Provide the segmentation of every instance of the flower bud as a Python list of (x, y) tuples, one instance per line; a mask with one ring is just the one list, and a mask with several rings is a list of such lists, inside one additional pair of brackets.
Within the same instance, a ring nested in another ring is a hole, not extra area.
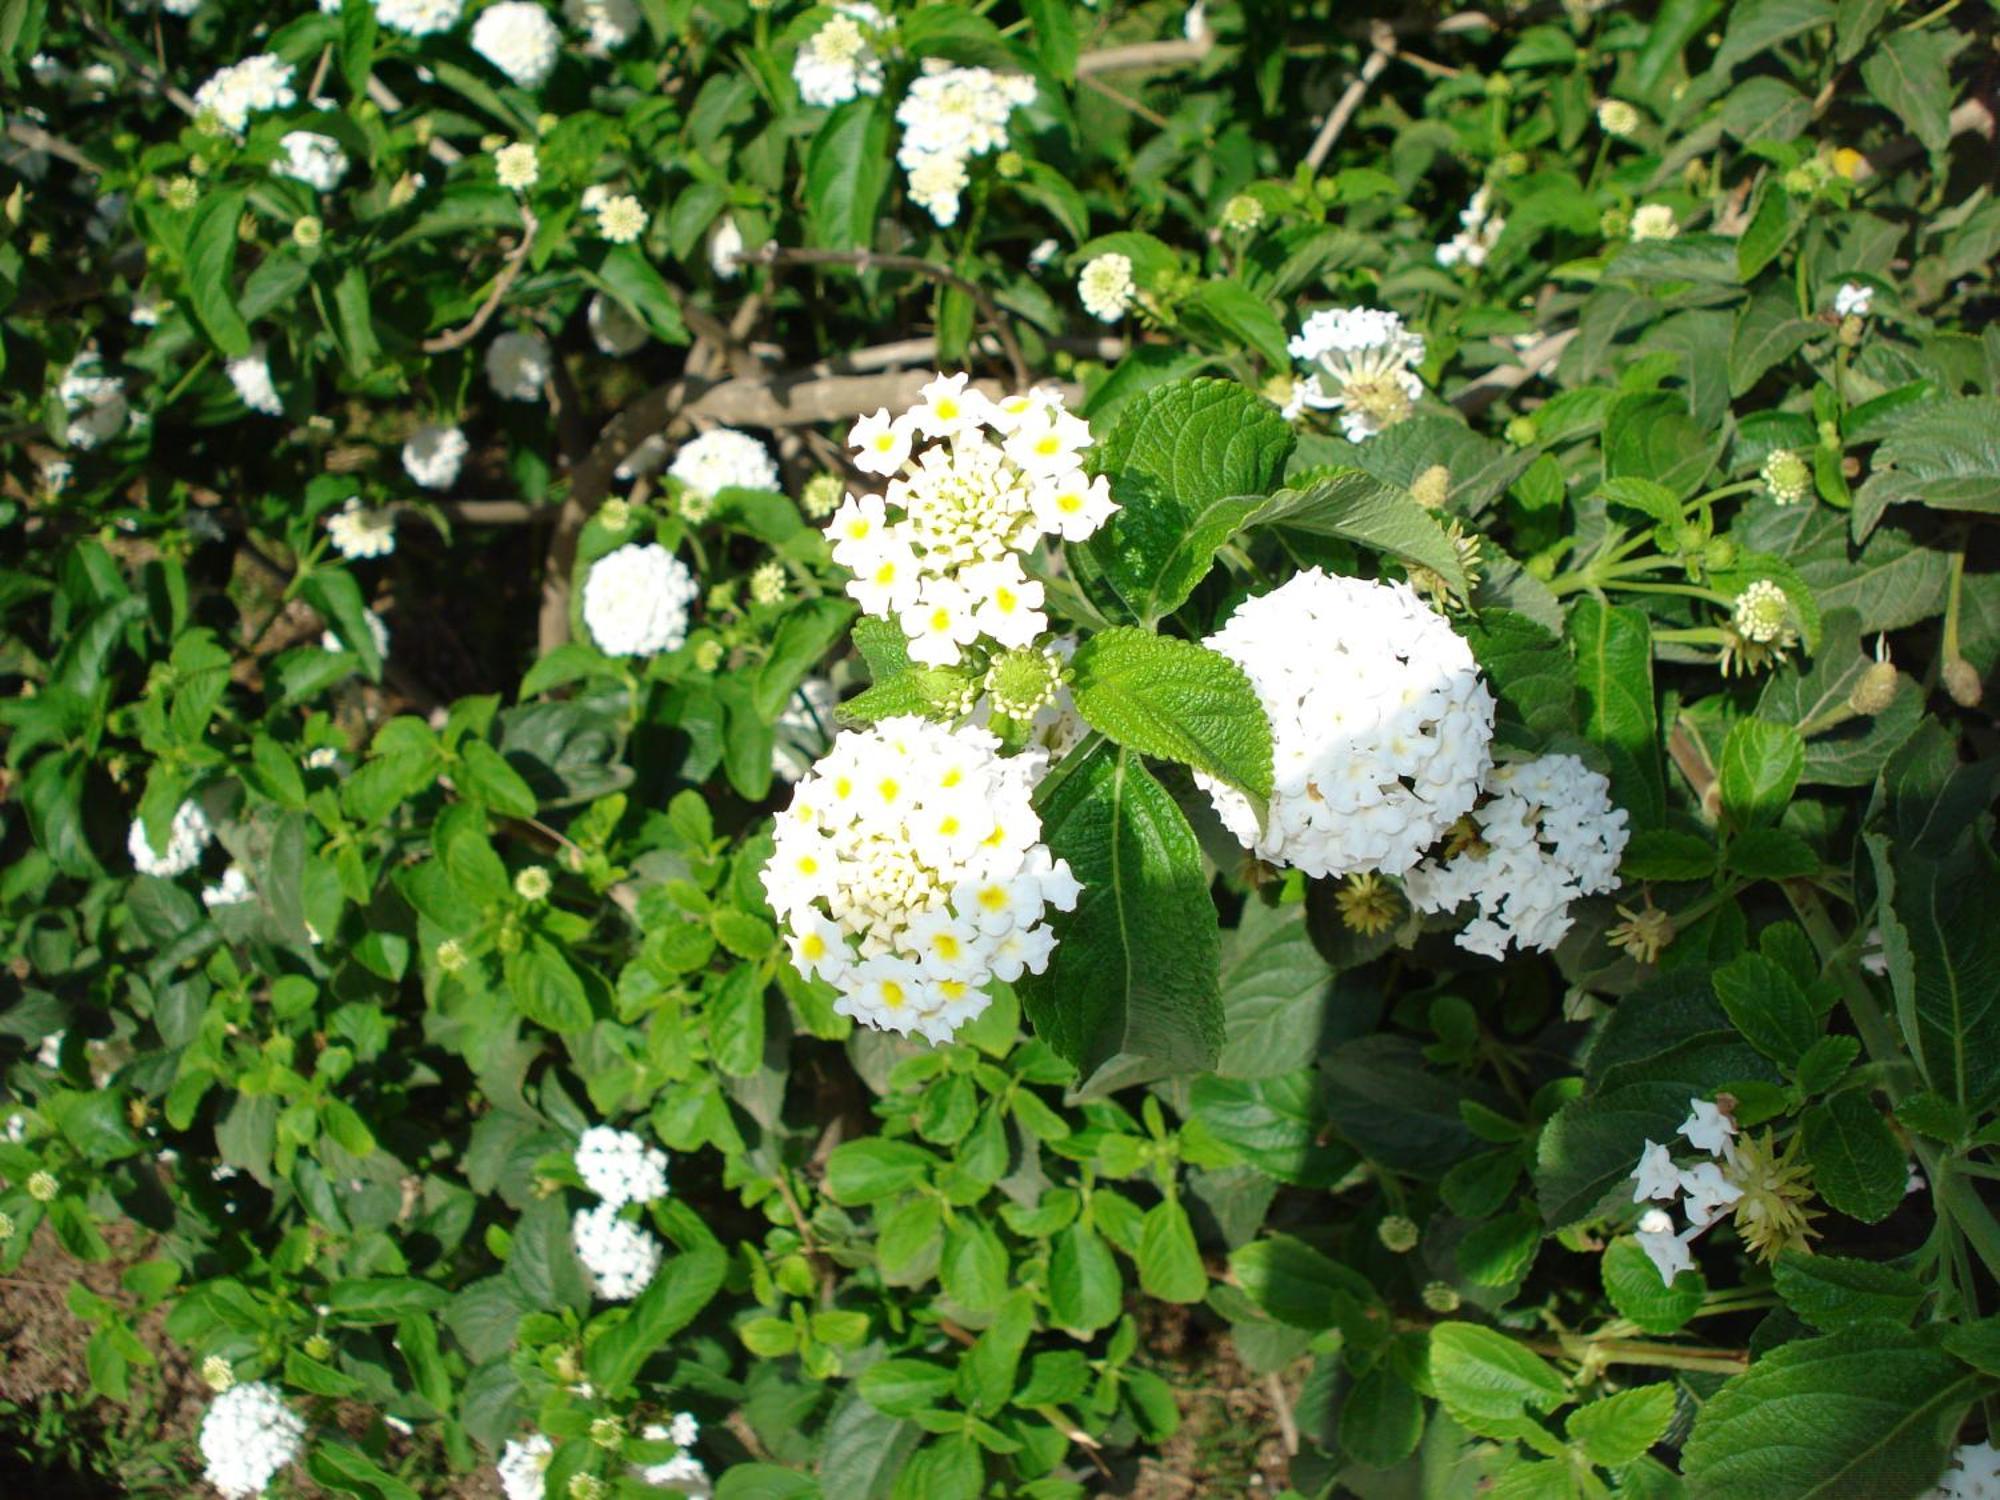
[(1872, 717), (1885, 711), (1893, 701), (1899, 681), (1897, 669), (1886, 659), (1871, 664), (1851, 691), (1848, 700), (1849, 707), (1857, 714)]
[(1443, 507), (1449, 495), (1450, 471), (1444, 464), (1434, 464), (1422, 471), (1411, 484), (1410, 491), (1412, 498), (1426, 510), (1437, 510)]
[(1377, 1233), (1381, 1244), (1393, 1253), (1402, 1254), (1414, 1249), (1419, 1242), (1420, 1234), (1419, 1228), (1413, 1220), (1403, 1215), (1388, 1215), (1379, 1223)]
[(1953, 656), (1943, 664), (1942, 679), (1947, 692), (1957, 705), (1967, 708), (1977, 707), (1983, 699), (1983, 687), (1979, 672), (1961, 656)]

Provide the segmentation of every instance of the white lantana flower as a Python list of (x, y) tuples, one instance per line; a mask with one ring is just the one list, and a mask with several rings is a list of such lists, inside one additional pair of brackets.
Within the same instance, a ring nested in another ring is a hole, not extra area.
[(730, 280), (740, 275), (741, 267), (736, 258), (745, 248), (745, 239), (733, 216), (725, 215), (717, 221), (708, 238), (707, 254), (712, 271), (719, 279)]
[(1688, 1227), (1677, 1231), (1672, 1215), (1664, 1208), (1652, 1207), (1639, 1220), (1634, 1239), (1653, 1262), (1664, 1283), (1670, 1284), (1680, 1271), (1694, 1268), (1690, 1243), (1732, 1210), (1745, 1196), (1745, 1186), (1732, 1174), (1742, 1170), (1733, 1141), (1738, 1127), (1725, 1109), (1710, 1101), (1692, 1097), (1690, 1117), (1677, 1132), (1713, 1159), (1685, 1168), (1674, 1161), (1669, 1147), (1647, 1139), (1639, 1164), (1631, 1175), (1636, 1180), (1633, 1201), (1662, 1200), (1680, 1205), (1687, 1215)]
[(1286, 416), (1294, 416), (1304, 407), (1339, 412), (1343, 432), (1350, 441), (1358, 443), (1407, 418), (1424, 388), (1414, 369), (1426, 355), (1423, 336), (1410, 332), (1396, 313), (1370, 308), (1325, 309), (1310, 316), (1288, 346), (1292, 356), (1312, 369), (1295, 383)]
[(64, 439), (70, 448), (88, 450), (117, 437), (127, 428), (131, 412), (122, 381), (104, 374), (99, 356), (93, 352), (80, 355), (63, 375), (56, 393), (68, 416)]
[(642, 1293), (658, 1271), (664, 1254), (661, 1242), (644, 1227), (619, 1217), (619, 1206), (607, 1202), (588, 1210), (577, 1211), (572, 1220), (572, 1237), (577, 1256), (588, 1274), (595, 1294), (607, 1301), (630, 1301)]
[(601, 353), (611, 357), (623, 357), (629, 355), (645, 344), (650, 336), (645, 326), (617, 300), (600, 293), (593, 295), (587, 311), (588, 330), (593, 343)]
[(1671, 207), (1661, 204), (1646, 204), (1633, 211), (1630, 224), (1630, 236), (1635, 241), (1675, 238), (1679, 232), (1679, 225)]
[(386, 557), (395, 551), (394, 511), (364, 507), (358, 499), (350, 498), (340, 510), (327, 517), (327, 529), (335, 550), (349, 561)]
[(668, 1195), (668, 1157), (634, 1133), (598, 1125), (583, 1131), (574, 1154), (575, 1165), (586, 1186), (613, 1208), (628, 1203), (647, 1203)]
[(1989, 1440), (1975, 1444), (1962, 1445), (1953, 1452), (1947, 1469), (1935, 1489), (1925, 1500), (2000, 1500), (2000, 1452)]
[(134, 292), (129, 317), (134, 326), (147, 327), (156, 327), (170, 302), (155, 286), (143, 285)]
[(1448, 267), (1462, 263), (1474, 269), (1482, 266), (1505, 229), (1506, 219), (1492, 212), (1491, 190), (1483, 184), (1474, 194), (1459, 217), (1461, 228), (1450, 241), (1439, 244), (1434, 251), (1438, 264)]
[(245, 355), (228, 361), (224, 369), (239, 398), (249, 409), (267, 415), (283, 415), (283, 402), (276, 389), (268, 362), (267, 345), (258, 340)]
[(1205, 644), (1236, 662), (1250, 678), (1272, 726), (1275, 788), (1262, 828), (1248, 796), (1203, 773), (1195, 773), (1229, 830), (1260, 858), (1322, 877), (1374, 871), (1402, 875), (1474, 804), (1489, 761), (1494, 705), (1468, 645), (1407, 586), (1328, 575), (1316, 567), (1243, 604)]
[(1779, 585), (1767, 579), (1758, 579), (1749, 584), (1734, 600), (1732, 620), (1736, 631), (1744, 640), (1761, 645), (1769, 645), (1787, 641), (1792, 632), (1789, 622), (1790, 605), (1787, 596)]
[(401, 447), (401, 461), (412, 481), (421, 487), (436, 491), (447, 491), (456, 483), (464, 460), (469, 453), (470, 442), (457, 426), (426, 422), (417, 427)]
[(1606, 893), (1616, 888), (1618, 864), (1629, 836), (1626, 810), (1611, 805), (1609, 781), (1573, 756), (1560, 754), (1494, 768), (1481, 789), (1491, 798), (1473, 816), (1479, 835), (1454, 855), (1424, 863), (1405, 877), (1405, 893), (1417, 911), (1448, 912), (1469, 901), (1476, 904), (1478, 915), (1455, 939), (1466, 950), (1499, 960), (1511, 943), (1522, 949), (1553, 950), (1571, 927), (1570, 904), (1582, 896)]
[(561, 41), (559, 30), (545, 8), (532, 0), (503, 0), (478, 14), (471, 33), (471, 46), (521, 88), (534, 90), (546, 81), (556, 65)]
[(588, 56), (601, 57), (617, 50), (629, 40), (641, 24), (641, 16), (633, 0), (564, 0), (563, 9), (565, 20), (573, 27), (586, 32), (587, 40), (584, 50)]
[(661, 545), (633, 543), (616, 549), (592, 565), (583, 592), (583, 617), (593, 639), (608, 654), (620, 656), (651, 655), (676, 649), (685, 641), (690, 607), (699, 589), (689, 569)]
[(1114, 251), (1095, 257), (1083, 267), (1078, 280), (1078, 296), (1085, 310), (1100, 321), (1111, 323), (1122, 317), (1135, 300), (1136, 291), (1130, 258)]
[(1640, 1219), (1634, 1239), (1653, 1262), (1664, 1283), (1671, 1284), (1680, 1272), (1695, 1268), (1689, 1245), (1690, 1235), (1676, 1234), (1672, 1217), (1665, 1209), (1654, 1208), (1647, 1211)]
[(497, 336), (488, 347), (484, 362), (488, 382), (497, 395), (505, 399), (520, 401), (542, 400), (543, 387), (553, 369), (553, 353), (547, 340), (534, 331), (511, 331)]
[(262, 1381), (233, 1386), (216, 1397), (203, 1416), (198, 1441), (206, 1463), (205, 1480), (231, 1500), (261, 1494), (272, 1478), (299, 1456), (306, 1425), (287, 1405), (277, 1387)]
[(866, 0), (842, 0), (834, 6), (835, 13), (799, 49), (791, 72), (804, 105), (829, 108), (863, 94), (878, 95), (883, 87), (884, 68), (866, 33), (881, 30), (887, 26), (887, 16)]
[(545, 1473), (553, 1456), (554, 1446), (548, 1437), (536, 1432), (525, 1439), (507, 1441), (496, 1467), (507, 1500), (545, 1500)]
[(1875, 294), (1874, 288), (1863, 283), (1845, 282), (1837, 289), (1834, 301), (1834, 309), (1837, 315), (1843, 317), (1867, 318), (1872, 310), (1872, 301)]
[(259, 53), (220, 70), (200, 86), (193, 98), (200, 115), (213, 117), (224, 130), (242, 137), (252, 113), (292, 107), (298, 99), (289, 83), (296, 69), (273, 53)]
[(613, 244), (624, 244), (636, 241), (644, 231), (647, 221), (646, 211), (638, 199), (631, 195), (610, 196), (599, 203), (595, 210), (600, 235)]
[[(379, 656), (385, 658), (389, 655), (390, 635), (388, 627), (379, 614), (371, 609), (362, 612), (367, 630)], [(335, 630), (329, 629), (322, 633), (320, 643), (323, 650), (330, 652), (338, 652), (349, 648), (347, 644)]]
[(1051, 857), (1030, 797), (1043, 760), (1033, 753), (1003, 759), (996, 736), (975, 729), (950, 729), (906, 715), (840, 735), (827, 755), (797, 785), (787, 811), (778, 820), (775, 851), (761, 874), (799, 972), (838, 988), (835, 1010), (869, 1025), (942, 1042), (986, 1009), (988, 981), (1045, 969), (1056, 940), (1041, 921), (1047, 906), (1072, 910), (1080, 890), (1066, 863)]
[(319, 193), (331, 192), (339, 184), (349, 169), (348, 158), (335, 139), (315, 132), (301, 130), (286, 133), (279, 142), (285, 157), (271, 165), (273, 173), (303, 182)]
[(533, 186), (539, 179), (539, 163), (536, 147), (530, 142), (517, 142), (502, 147), (494, 153), (496, 180), (501, 186), (517, 192), (522, 192)]
[(201, 898), (206, 908), (213, 909), (219, 906), (243, 903), (253, 898), (253, 892), (247, 876), (240, 866), (232, 863), (225, 870), (221, 880), (202, 889)]
[(1693, 1097), (1690, 1101), (1690, 1114), (1677, 1131), (1695, 1148), (1712, 1156), (1718, 1156), (1727, 1151), (1738, 1130), (1735, 1120), (1716, 1103)]
[(155, 851), (147, 836), (143, 820), (134, 818), (128, 834), (128, 850), (136, 869), (143, 874), (165, 878), (174, 878), (194, 868), (213, 837), (213, 830), (201, 807), (191, 800), (181, 803), (173, 817), (165, 851)]
[(677, 1413), (670, 1426), (656, 1423), (646, 1425), (641, 1432), (644, 1440), (655, 1443), (672, 1442), (680, 1451), (672, 1458), (658, 1463), (636, 1467), (634, 1471), (643, 1482), (655, 1487), (679, 1490), (692, 1500), (704, 1500), (712, 1494), (712, 1484), (705, 1468), (690, 1451), (698, 1436), (700, 1427), (691, 1413)]
[(1600, 102), (1596, 109), (1596, 116), (1599, 127), (1608, 135), (1615, 137), (1628, 137), (1634, 135), (1640, 127), (1641, 117), (1636, 107), (1626, 101), (1615, 99), (1607, 99)]
[[(463, 0), (375, 0), (377, 18), (382, 26), (409, 36), (419, 37), (449, 30), (457, 24), (463, 9)], [(336, 11), (341, 7), (335, 3), (332, 7)]]
[(692, 492), (711, 497), (728, 488), (774, 491), (781, 489), (778, 467), (763, 443), (745, 433), (729, 428), (714, 428), (681, 445), (666, 473)]
[(1636, 1183), (1633, 1193), (1634, 1203), (1654, 1199), (1675, 1199), (1681, 1191), (1680, 1171), (1672, 1158), (1670, 1147), (1647, 1139), (1639, 1163), (1631, 1175)]
[(1010, 111), (1034, 102), (1036, 83), (1026, 75), (998, 73), (984, 67), (954, 67), (932, 57), (898, 106), (895, 117), (904, 130), (897, 158), (909, 177), (910, 195), (943, 227), (957, 222), (960, 193), (968, 180), (965, 164), (972, 158), (1005, 148)]

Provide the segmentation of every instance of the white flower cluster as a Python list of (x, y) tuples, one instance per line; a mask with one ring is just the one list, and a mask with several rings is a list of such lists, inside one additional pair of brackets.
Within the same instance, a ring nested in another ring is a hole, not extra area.
[(733, 216), (725, 215), (717, 221), (708, 238), (707, 257), (713, 273), (720, 279), (727, 280), (735, 279), (742, 270), (736, 259), (745, 249), (745, 238)]
[(524, 1440), (507, 1440), (496, 1467), (506, 1500), (545, 1500), (545, 1473), (553, 1456), (554, 1448), (550, 1438), (536, 1432)]
[(1952, 1454), (1949, 1467), (1937, 1486), (1924, 1500), (2000, 1500), (2000, 1450), (1987, 1441), (1961, 1446)]
[(1850, 317), (1865, 318), (1871, 314), (1874, 288), (1862, 283), (1846, 282), (1837, 289), (1834, 302), (1835, 313), (1842, 318)]
[(551, 75), (559, 55), (561, 40), (559, 31), (546, 9), (534, 0), (503, 0), (481, 12), (475, 20), (471, 35), (471, 46), (522, 89), (536, 89)]
[(867, 0), (842, 0), (834, 6), (835, 13), (800, 47), (791, 70), (803, 104), (816, 107), (832, 107), (863, 94), (878, 95), (883, 88), (884, 64), (870, 42), (867, 31), (880, 31), (888, 25), (886, 16)]
[(741, 431), (719, 427), (698, 435), (679, 449), (666, 473), (694, 493), (711, 498), (727, 487), (776, 492), (780, 487), (780, 476), (775, 462), (761, 442)]
[(206, 1465), (206, 1481), (232, 1500), (261, 1493), (274, 1475), (293, 1461), (302, 1449), (305, 1424), (285, 1403), (277, 1387), (262, 1381), (233, 1386), (214, 1399), (202, 1419), (198, 1440)]
[(259, 53), (219, 70), (197, 90), (193, 98), (198, 111), (215, 119), (228, 132), (241, 137), (252, 113), (290, 107), (298, 101), (290, 82), (296, 69), (273, 53)]
[[(390, 637), (388, 626), (374, 610), (364, 610), (363, 615), (367, 630), (380, 656), (385, 658), (389, 655)], [(320, 643), (323, 650), (330, 652), (337, 652), (348, 649), (347, 644), (335, 630), (329, 629), (322, 633)]]
[(194, 801), (185, 801), (177, 809), (172, 820), (167, 846), (164, 852), (156, 852), (149, 841), (142, 819), (133, 820), (128, 836), (128, 850), (139, 873), (166, 878), (176, 877), (194, 868), (212, 839), (213, 830), (202, 808)]
[(1451, 267), (1462, 263), (1475, 269), (1481, 266), (1505, 229), (1506, 219), (1492, 212), (1490, 187), (1481, 185), (1459, 216), (1461, 228), (1450, 241), (1438, 244), (1435, 251), (1436, 260), (1441, 266)]
[[(419, 37), (449, 30), (458, 23), (463, 7), (463, 0), (374, 0), (377, 19), (382, 26), (409, 36)], [(342, 9), (340, 0), (318, 0), (322, 13), (335, 14)]]
[(586, 315), (588, 330), (593, 343), (600, 352), (610, 357), (621, 357), (631, 354), (644, 345), (650, 336), (644, 325), (619, 302), (600, 293), (592, 296)]
[(565, 19), (570, 25), (585, 32), (587, 39), (584, 51), (595, 58), (605, 56), (623, 46), (638, 29), (641, 19), (637, 6), (630, 0), (564, 0), (563, 10)]
[(237, 904), (251, 900), (254, 894), (246, 874), (240, 866), (231, 862), (219, 881), (202, 889), (201, 898), (206, 908), (213, 909), (220, 906)]
[(1676, 238), (1679, 232), (1679, 225), (1671, 206), (1663, 204), (1645, 204), (1633, 211), (1630, 223), (1630, 236), (1635, 241)]
[(1030, 798), (1043, 759), (1034, 753), (1002, 759), (997, 737), (976, 729), (951, 730), (909, 715), (843, 734), (797, 788), (778, 824), (775, 851), (761, 876), (800, 972), (838, 988), (835, 1010), (870, 1025), (941, 1042), (987, 1007), (986, 983), (1044, 970), (1056, 940), (1042, 920), (1046, 907), (1073, 910), (1080, 888), (1065, 862), (1051, 858)]
[(395, 551), (394, 511), (363, 507), (359, 499), (350, 498), (341, 510), (329, 516), (326, 523), (329, 537), (336, 551), (349, 561), (379, 558), (391, 555)]
[(523, 401), (539, 400), (553, 365), (553, 354), (548, 341), (538, 333), (531, 331), (511, 331), (497, 336), (488, 347), (484, 362), (486, 376), (494, 392), (504, 399)]
[(895, 115), (904, 132), (897, 159), (908, 175), (910, 196), (942, 227), (955, 224), (960, 209), (959, 195), (969, 181), (966, 163), (971, 159), (1006, 147), (1008, 120), (1012, 109), (1032, 103), (1037, 93), (1034, 81), (1026, 75), (997, 73), (984, 67), (952, 67), (935, 58), (925, 60), (924, 73), (913, 82)]
[(438, 491), (449, 490), (456, 482), (470, 446), (468, 439), (458, 427), (434, 423), (424, 423), (415, 429), (403, 445), (401, 452), (402, 463), (413, 482), (424, 488)]
[(595, 562), (585, 583), (582, 608), (585, 624), (601, 649), (614, 656), (643, 656), (676, 649), (685, 641), (690, 609), (699, 587), (687, 566), (660, 545), (632, 543), (619, 548)]
[(984, 635), (1004, 647), (1026, 647), (1047, 628), (1041, 583), (1027, 579), (1016, 553), (1028, 551), (1043, 534), (1078, 541), (1092, 534), (1116, 509), (1105, 477), (1087, 478), (1081, 452), (1093, 442), (1087, 422), (1067, 412), (1059, 395), (1040, 390), (993, 403), (960, 375), (939, 376), (921, 389), (921, 403), (891, 420), (885, 408), (853, 425), (849, 440), (857, 470), (891, 477), (882, 495), (849, 496), (828, 523), (835, 559), (857, 575), (846, 587), (867, 614), (900, 620), (914, 660), (938, 667), (958, 664), (965, 648)]
[(705, 1467), (690, 1451), (699, 1436), (699, 1425), (692, 1414), (683, 1412), (675, 1415), (670, 1425), (651, 1423), (642, 1429), (642, 1437), (649, 1442), (673, 1442), (680, 1451), (671, 1459), (638, 1468), (636, 1472), (643, 1482), (655, 1487), (676, 1489), (695, 1500), (701, 1500), (712, 1493), (712, 1484)]
[(87, 450), (116, 437), (126, 429), (130, 412), (122, 381), (103, 373), (99, 356), (95, 352), (80, 355), (63, 375), (56, 393), (67, 414), (65, 441), (72, 448)]
[(1079, 276), (1077, 286), (1079, 298), (1085, 310), (1101, 322), (1116, 322), (1135, 300), (1136, 290), (1130, 258), (1120, 253), (1108, 252), (1095, 257), (1084, 266)]
[(597, 1125), (583, 1131), (574, 1154), (575, 1165), (587, 1188), (614, 1207), (630, 1203), (648, 1203), (667, 1195), (668, 1157), (635, 1133)]
[(1694, 1268), (1689, 1243), (1722, 1217), (1743, 1195), (1743, 1189), (1726, 1177), (1716, 1158), (1728, 1159), (1737, 1127), (1733, 1119), (1716, 1104), (1696, 1098), (1690, 1100), (1691, 1112), (1677, 1133), (1712, 1159), (1686, 1169), (1674, 1162), (1669, 1146), (1647, 1140), (1634, 1173), (1633, 1203), (1680, 1202), (1688, 1217), (1688, 1228), (1677, 1232), (1668, 1210), (1652, 1206), (1642, 1216), (1634, 1237), (1658, 1270), (1664, 1283), (1671, 1284), (1680, 1271)]
[(1343, 431), (1349, 440), (1358, 443), (1407, 417), (1424, 388), (1414, 369), (1425, 357), (1424, 337), (1409, 331), (1396, 313), (1370, 308), (1325, 309), (1311, 315), (1287, 347), (1294, 358), (1316, 368), (1296, 383), (1285, 415), (1295, 418), (1303, 407), (1339, 412)]
[(336, 140), (323, 134), (302, 130), (287, 132), (279, 142), (285, 156), (271, 166), (274, 174), (291, 178), (305, 183), (317, 192), (331, 192), (350, 170), (348, 158)]
[(1480, 829), (1476, 839), (1442, 861), (1429, 861), (1406, 876), (1405, 892), (1416, 910), (1447, 912), (1468, 901), (1476, 903), (1479, 915), (1457, 935), (1456, 942), (1469, 951), (1499, 960), (1511, 942), (1521, 949), (1554, 949), (1572, 925), (1569, 904), (1583, 896), (1608, 892), (1616, 887), (1618, 865), (1629, 836), (1626, 811), (1611, 804), (1609, 781), (1572, 755), (1553, 754), (1526, 763), (1496, 766), (1481, 789), (1492, 798), (1473, 815)]
[(225, 367), (227, 376), (245, 406), (254, 411), (267, 415), (278, 416), (284, 414), (283, 402), (276, 389), (269, 365), (266, 345), (258, 340), (245, 355), (229, 360)]
[(1195, 773), (1226, 826), (1261, 858), (1322, 877), (1372, 871), (1402, 875), (1476, 801), (1480, 779), (1489, 767), (1494, 705), (1467, 644), (1404, 583), (1390, 584), (1330, 575), (1314, 567), (1241, 606), (1205, 644), (1236, 662), (1249, 676), (1270, 721), (1274, 748), (1274, 791), (1262, 829), (1249, 797), (1203, 773)]
[(572, 1239), (578, 1259), (585, 1268), (596, 1294), (607, 1301), (628, 1301), (637, 1297), (651, 1282), (663, 1259), (663, 1246), (645, 1227), (620, 1217), (619, 1205), (607, 1202), (591, 1209), (577, 1211), (572, 1218)]

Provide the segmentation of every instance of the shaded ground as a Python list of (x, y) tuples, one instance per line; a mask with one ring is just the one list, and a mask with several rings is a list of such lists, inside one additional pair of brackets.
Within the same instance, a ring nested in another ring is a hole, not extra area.
[(1152, 1456), (1140, 1460), (1137, 1482), (1129, 1493), (1136, 1500), (1225, 1500), (1229, 1497), (1275, 1495), (1286, 1488), (1288, 1459), (1275, 1391), (1244, 1368), (1225, 1329), (1208, 1326), (1187, 1307), (1154, 1303), (1141, 1310), (1145, 1346), (1152, 1356), (1151, 1366), (1173, 1385), (1182, 1420), (1178, 1432)]

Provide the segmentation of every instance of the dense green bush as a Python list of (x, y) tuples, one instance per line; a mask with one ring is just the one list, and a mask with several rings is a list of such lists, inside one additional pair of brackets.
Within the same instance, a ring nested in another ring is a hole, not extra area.
[[(0, 0), (0, 358), (4, 358), (5, 977), (0, 983), (0, 1273), (100, 1262), (68, 1294), (77, 1357), (101, 1401), (164, 1411), (200, 1376), (202, 1429), (97, 1461), (131, 1488), (442, 1495), (498, 1466), (510, 1495), (938, 1500), (1130, 1493), (1142, 1459), (1210, 1495), (1250, 1486), (1173, 1446), (1191, 1385), (1226, 1379), (1257, 1395), (1297, 1496), (1961, 1497), (1992, 1492), (2000, 1225), (1988, 1203), (2000, 1077), (1993, 722), (1980, 700), (2000, 653), (2000, 335), (1992, 331), (1991, 8), (1865, 0), (1680, 0), (1452, 14), (1267, 3), (771, 6), (768, 0), (339, 0), (285, 16), (234, 0)], [(15, 1442), (73, 1453), (78, 1405), (21, 1403)]]

